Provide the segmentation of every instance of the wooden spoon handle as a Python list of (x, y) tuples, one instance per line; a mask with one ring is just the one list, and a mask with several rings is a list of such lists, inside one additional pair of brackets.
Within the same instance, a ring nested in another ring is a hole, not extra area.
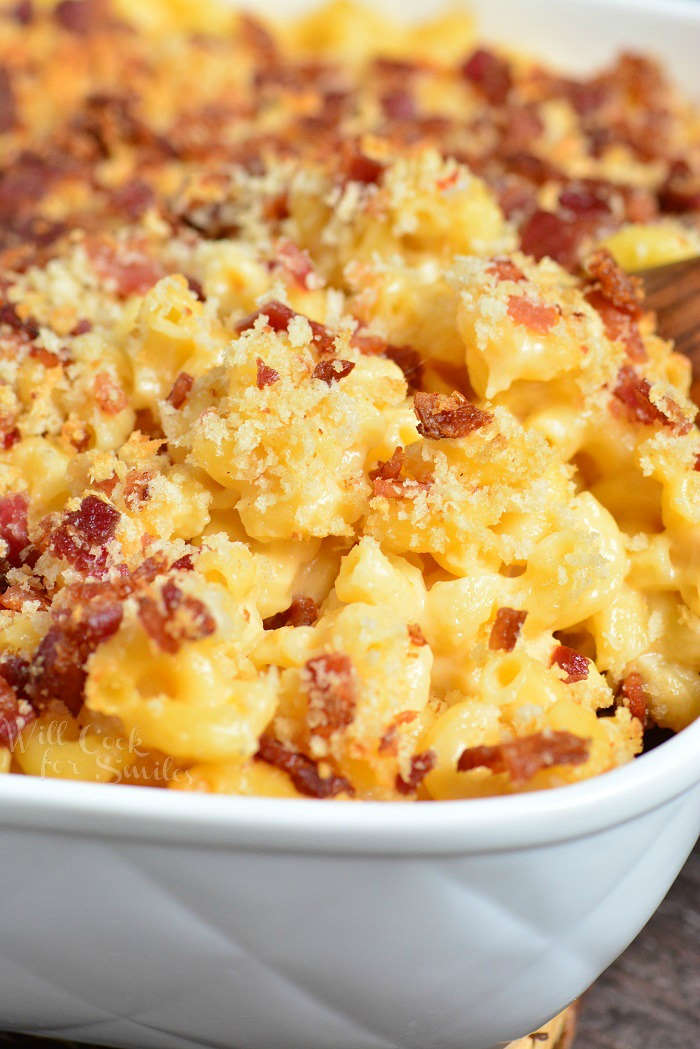
[(656, 312), (658, 330), (663, 337), (674, 340), (676, 351), (690, 357), (695, 381), (700, 380), (700, 259), (695, 258), (643, 271), (638, 274), (644, 285), (646, 296), (645, 305)]

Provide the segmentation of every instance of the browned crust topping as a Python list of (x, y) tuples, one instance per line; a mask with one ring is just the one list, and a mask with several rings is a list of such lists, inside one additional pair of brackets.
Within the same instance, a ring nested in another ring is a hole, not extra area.
[(434, 393), (417, 392), (414, 397), (414, 411), (419, 421), (417, 428), (422, 437), (433, 439), (457, 439), (468, 435), (478, 429), (489, 424), (493, 418), (491, 414), (479, 408), (457, 391), (449, 395)]
[(590, 742), (566, 731), (545, 730), (505, 743), (472, 747), (464, 750), (458, 760), (457, 769), (461, 772), (483, 767), (489, 768), (493, 773), (506, 773), (514, 785), (526, 783), (537, 773), (543, 769), (561, 765), (580, 765), (587, 761), (590, 749)]
[(341, 652), (331, 652), (308, 660), (301, 671), (301, 684), (308, 697), (307, 722), (312, 733), (327, 738), (351, 724), (354, 718), (357, 699), (357, 687), (355, 670), (349, 656)]
[(489, 639), (489, 648), (493, 650), (500, 650), (509, 652), (514, 649), (528, 612), (507, 607), (501, 607), (497, 611)]
[(255, 756), (259, 760), (278, 768), (289, 776), (296, 790), (307, 796), (322, 799), (336, 796), (340, 794), (354, 795), (354, 789), (347, 779), (338, 775), (321, 776), (318, 770), (318, 763), (303, 753), (290, 749), (278, 740), (264, 733), (260, 739), (259, 748)]

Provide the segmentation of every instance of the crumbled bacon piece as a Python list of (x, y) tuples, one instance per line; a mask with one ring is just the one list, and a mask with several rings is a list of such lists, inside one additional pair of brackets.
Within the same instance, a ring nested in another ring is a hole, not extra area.
[(189, 373), (181, 372), (176, 378), (172, 388), (167, 397), (167, 401), (174, 409), (180, 409), (186, 401), (194, 383), (194, 379)]
[(588, 677), (590, 665), (588, 660), (584, 655), (565, 645), (559, 645), (553, 650), (550, 661), (550, 666), (557, 664), (566, 674), (564, 683), (569, 684), (584, 680)]
[(622, 682), (618, 694), (618, 700), (620, 704), (626, 706), (633, 717), (640, 721), (643, 727), (647, 727), (649, 723), (649, 698), (643, 678), (638, 672), (634, 671), (626, 676)]
[(415, 99), (412, 93), (404, 88), (395, 88), (385, 91), (380, 97), (380, 103), (383, 114), (389, 120), (413, 120), (417, 114), (417, 109)]
[(526, 611), (513, 609), (508, 607), (501, 607), (497, 611), (490, 635), (488, 647), (492, 650), (512, 651), (514, 648), (527, 615)]
[(338, 358), (330, 358), (320, 362), (313, 368), (312, 377), (320, 380), (331, 386), (334, 382), (338, 382), (349, 374), (355, 367), (355, 363)]
[(86, 247), (90, 259), (99, 278), (114, 286), (117, 295), (122, 298), (143, 294), (162, 278), (164, 273), (160, 262), (150, 257), (137, 245), (119, 245), (102, 242), (93, 243), (87, 242)]
[(523, 296), (510, 295), (508, 302), (507, 312), (511, 319), (518, 325), (526, 327), (532, 334), (546, 335), (557, 322), (559, 318), (559, 312), (556, 307), (535, 302)]
[(150, 498), (150, 484), (152, 480), (152, 476), (148, 471), (138, 470), (132, 470), (128, 474), (125, 480), (124, 487), (124, 501), (128, 509), (133, 512), (138, 510), (144, 502)]
[(290, 749), (273, 737), (264, 734), (259, 741), (259, 748), (255, 756), (259, 760), (278, 768), (287, 774), (298, 792), (310, 797), (321, 798), (333, 797), (343, 793), (353, 796), (354, 792), (352, 785), (343, 777), (337, 775), (321, 776), (318, 770), (318, 764), (312, 759), (304, 754)]
[(49, 369), (59, 367), (62, 363), (60, 357), (56, 354), (48, 350), (44, 346), (32, 345), (29, 352), (29, 356), (39, 361), (45, 368)]
[(486, 49), (480, 48), (475, 50), (466, 62), (461, 67), (462, 76), (473, 84), (478, 91), (493, 105), (499, 106), (504, 103), (512, 87), (512, 78), (508, 62)]
[(417, 392), (414, 397), (414, 410), (418, 420), (417, 430), (423, 437), (435, 439), (454, 439), (463, 437), (492, 422), (492, 415), (476, 406), (459, 393), (455, 392), (449, 395), (434, 393)]
[(117, 212), (122, 213), (131, 220), (138, 220), (155, 202), (155, 193), (149, 184), (140, 179), (136, 178), (128, 181), (111, 192), (110, 201), (112, 208)]
[(355, 146), (347, 145), (342, 160), (341, 169), (346, 181), (358, 182), (367, 185), (378, 183), (384, 171), (384, 165), (368, 156)]
[(185, 554), (170, 565), (172, 571), (192, 571), (194, 568), (194, 562), (191, 554)]
[(410, 643), (417, 647), (422, 647), (427, 645), (427, 641), (423, 633), (419, 624), (415, 623), (409, 623), (407, 627)]
[(6, 567), (18, 567), (22, 562), (22, 555), (29, 543), (27, 528), (27, 517), (28, 501), (26, 495), (22, 493), (13, 493), (0, 498), (0, 537), (7, 545), (7, 549), (2, 561)]
[(281, 239), (276, 246), (276, 259), (285, 271), (300, 288), (307, 289), (311, 287), (314, 270), (313, 264), (307, 252), (299, 247), (292, 241), (288, 239)]
[(128, 399), (124, 391), (109, 372), (101, 371), (96, 374), (93, 385), (95, 400), (101, 411), (108, 415), (114, 415), (128, 408)]
[(560, 263), (563, 267), (571, 269), (576, 265), (578, 257), (578, 249), (584, 231), (579, 225), (566, 219), (555, 213), (539, 209), (532, 214), (520, 229), (520, 239), (522, 251), (538, 260), (548, 256)]
[(14, 446), (21, 438), (20, 430), (15, 426), (3, 432), (0, 442), (4, 450), (8, 450)]
[(650, 384), (629, 365), (623, 365), (619, 370), (617, 384), (613, 391), (615, 402), (619, 403), (630, 421), (648, 425), (657, 423), (676, 430), (680, 433), (687, 433), (692, 426), (682, 415), (678, 406), (667, 397), (664, 402), (665, 412), (650, 400)]
[[(288, 306), (276, 300), (271, 300), (253, 313), (244, 318), (237, 326), (237, 331), (241, 333), (253, 328), (258, 318), (262, 316), (266, 318), (267, 326), (276, 332), (286, 332), (290, 322), (295, 316), (304, 316), (297, 313)], [(319, 352), (329, 352), (333, 349), (334, 337), (330, 331), (324, 325), (309, 318), (305, 318), (309, 324), (312, 332), (312, 343)]]
[(53, 17), (62, 28), (77, 35), (87, 35), (93, 32), (98, 28), (104, 17), (105, 5), (102, 0), (62, 0), (53, 8)]
[(0, 133), (5, 133), (11, 131), (16, 124), (17, 116), (15, 99), (10, 74), (5, 66), (0, 67)]
[(206, 302), (206, 295), (202, 283), (194, 277), (187, 275), (186, 280), (189, 291), (192, 293), (199, 302)]
[(674, 213), (682, 213), (700, 210), (700, 174), (692, 172), (688, 164), (683, 160), (672, 163), (667, 177), (658, 193), (659, 205), (663, 211)]
[(518, 266), (510, 259), (503, 257), (498, 257), (493, 259), (486, 270), (487, 273), (496, 277), (497, 281), (508, 281), (519, 282), (525, 280), (525, 276)]
[(586, 293), (586, 300), (600, 315), (607, 337), (612, 341), (620, 341), (625, 345), (626, 351), (630, 359), (636, 361), (645, 361), (648, 356), (636, 321), (630, 313), (616, 307), (599, 289), (595, 288)]
[(31, 705), (26, 699), (18, 697), (15, 691), (5, 678), (0, 676), (0, 746), (11, 748), (17, 737), (28, 724), (36, 717), (36, 713)]
[(119, 511), (103, 500), (93, 495), (88, 495), (82, 501), (78, 510), (65, 514), (61, 523), (51, 534), (49, 548), (56, 557), (66, 560), (79, 571), (99, 575), (104, 571), (107, 561), (106, 545), (114, 536), (120, 516)]
[(24, 320), (19, 316), (15, 304), (11, 303), (5, 303), (0, 308), (0, 325), (5, 325), (13, 330), (23, 334), (30, 340), (35, 339), (39, 334), (39, 328), (36, 322), (33, 318), (28, 318)]
[(238, 31), (246, 45), (254, 52), (258, 61), (265, 66), (271, 65), (275, 67), (278, 63), (278, 49), (273, 35), (263, 22), (248, 12), (241, 12), (238, 17)]
[(259, 390), (276, 383), (280, 378), (279, 373), (273, 368), (267, 365), (259, 356), (256, 360), (257, 373), (256, 376), (256, 384)]
[(162, 585), (160, 592), (161, 604), (149, 596), (144, 596), (139, 599), (138, 614), (144, 629), (162, 650), (171, 654), (178, 652), (183, 642), (200, 640), (214, 633), (216, 629), (216, 621), (202, 601), (185, 593), (170, 579)]
[(643, 300), (643, 287), (640, 278), (629, 275), (619, 266), (610, 252), (605, 249), (599, 248), (586, 261), (586, 270), (589, 275), (597, 284), (604, 297), (608, 300), (618, 309), (635, 317), (639, 316), (641, 304)]
[(30, 679), (30, 663), (25, 659), (19, 656), (13, 655), (6, 655), (0, 662), (0, 675), (12, 688), (20, 697), (26, 698), (26, 691), (28, 683)]
[(540, 156), (525, 150), (520, 150), (506, 153), (503, 159), (509, 173), (520, 177), (537, 186), (543, 185), (544, 183), (561, 179), (562, 174), (551, 162)]
[(348, 726), (354, 719), (356, 703), (356, 677), (353, 665), (349, 657), (343, 652), (330, 652), (308, 660), (301, 671), (301, 684), (308, 697), (308, 709), (307, 720), (312, 733), (327, 738)]
[(458, 759), (457, 769), (461, 772), (481, 767), (489, 768), (493, 773), (506, 773), (515, 786), (526, 783), (540, 770), (560, 765), (579, 765), (585, 763), (589, 756), (590, 742), (567, 731), (544, 730), (539, 732), (504, 743), (471, 747), (464, 750)]
[(88, 333), (92, 330), (93, 326), (91, 321), (87, 319), (80, 319), (76, 324), (69, 334), (74, 337), (76, 337)]
[(27, 691), (33, 703), (40, 708), (46, 706), (51, 700), (58, 699), (76, 716), (82, 704), (86, 676), (85, 665), (89, 657), (101, 643), (116, 633), (121, 623), (123, 614), (120, 597), (110, 583), (102, 584), (90, 584), (68, 588), (65, 593), (72, 600), (54, 615), (54, 622), (40, 643), (32, 662)]
[(572, 182), (560, 191), (558, 200), (559, 206), (574, 217), (584, 216), (588, 218), (602, 217), (611, 214), (610, 204), (601, 186), (594, 184), (590, 181), (580, 180)]
[(318, 618), (319, 612), (318, 606), (312, 597), (301, 595), (296, 595), (287, 609), (263, 619), (263, 629), (268, 630), (274, 630), (286, 626), (297, 627), (314, 625)]
[(381, 356), (391, 360), (400, 368), (409, 387), (419, 390), (422, 380), (424, 365), (420, 354), (412, 347), (408, 345), (396, 345), (388, 343), (380, 336), (365, 332), (355, 332), (351, 339), (351, 345), (360, 350), (362, 354)]
[(397, 499), (415, 496), (421, 491), (427, 491), (431, 483), (430, 479), (420, 480), (409, 477), (400, 477), (405, 463), (405, 453), (403, 448), (397, 446), (389, 460), (379, 461), (376, 467), (370, 471), (369, 476), (373, 486), (373, 495), (391, 499)]
[(408, 775), (406, 779), (397, 774), (395, 781), (395, 787), (399, 793), (407, 795), (416, 791), (425, 777), (436, 765), (436, 755), (434, 751), (428, 750), (412, 756)]
[(11, 14), (16, 23), (23, 26), (29, 26), (33, 21), (35, 14), (33, 0), (19, 0), (12, 9)]

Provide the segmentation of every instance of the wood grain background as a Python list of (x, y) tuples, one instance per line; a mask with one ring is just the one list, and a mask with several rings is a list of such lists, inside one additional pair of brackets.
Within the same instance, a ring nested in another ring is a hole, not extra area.
[[(700, 1049), (700, 845), (656, 915), (625, 954), (585, 996), (575, 1049)], [(11, 1034), (0, 1035), (0, 1049), (72, 1049), (65, 1043)]]

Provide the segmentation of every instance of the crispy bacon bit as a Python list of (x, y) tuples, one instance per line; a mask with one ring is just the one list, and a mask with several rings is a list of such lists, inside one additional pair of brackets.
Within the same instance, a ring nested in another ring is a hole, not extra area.
[(194, 381), (193, 377), (189, 373), (181, 372), (177, 377), (170, 392), (167, 397), (167, 401), (174, 409), (180, 409), (184, 404), (192, 388)]
[(110, 583), (102, 584), (89, 584), (68, 588), (66, 595), (72, 600), (56, 614), (54, 623), (42, 640), (32, 661), (27, 693), (33, 704), (41, 709), (53, 699), (61, 700), (75, 716), (82, 706), (84, 685), (86, 676), (85, 664), (98, 645), (116, 633), (121, 623), (123, 613), (120, 598)]
[(609, 215), (611, 210), (604, 187), (591, 181), (577, 180), (572, 182), (560, 192), (558, 200), (560, 207), (574, 218), (581, 217), (596, 219)]
[(530, 216), (520, 230), (521, 251), (538, 260), (548, 256), (560, 263), (563, 267), (571, 269), (577, 264), (579, 243), (584, 232), (580, 226), (552, 212), (539, 209)]
[(643, 678), (638, 672), (634, 671), (626, 676), (622, 682), (618, 694), (618, 700), (620, 704), (626, 706), (633, 717), (640, 721), (643, 727), (647, 727), (649, 723), (649, 698)]
[(464, 750), (458, 760), (457, 769), (461, 772), (481, 767), (489, 768), (493, 773), (506, 773), (515, 786), (526, 783), (540, 770), (560, 765), (581, 765), (589, 758), (590, 742), (566, 731), (544, 730), (506, 743), (471, 747)]
[(527, 615), (526, 611), (513, 609), (508, 607), (501, 607), (497, 611), (490, 635), (489, 646), (490, 650), (512, 651), (516, 644), (523, 624)]
[(256, 55), (261, 64), (274, 66), (278, 64), (278, 50), (274, 37), (263, 22), (248, 12), (243, 12), (238, 17), (238, 30), (244, 42)]
[(627, 353), (631, 360), (638, 361), (645, 361), (648, 356), (636, 321), (629, 313), (618, 308), (610, 301), (605, 296), (601, 290), (595, 288), (586, 294), (586, 300), (600, 315), (607, 337), (612, 341), (619, 341), (624, 343)]
[(424, 367), (420, 354), (412, 346), (389, 344), (380, 336), (365, 332), (355, 332), (351, 339), (351, 345), (364, 354), (382, 356), (393, 361), (400, 368), (409, 387), (413, 389), (419, 389), (421, 385)]
[(404, 795), (407, 795), (417, 790), (425, 777), (436, 765), (436, 757), (435, 752), (431, 750), (427, 750), (412, 757), (408, 777), (405, 779), (398, 775), (396, 776), (395, 785), (398, 792)]
[(101, 0), (60, 0), (53, 10), (53, 17), (62, 28), (77, 35), (88, 35), (98, 27), (103, 18), (104, 4)]
[(49, 369), (59, 367), (62, 363), (59, 356), (42, 346), (32, 345), (29, 352), (29, 356), (39, 361), (45, 368)]
[(162, 650), (172, 654), (178, 652), (183, 642), (200, 640), (214, 633), (216, 629), (216, 621), (202, 601), (184, 593), (172, 580), (168, 580), (160, 589), (161, 604), (148, 595), (139, 599), (138, 614), (144, 629)]
[(525, 276), (518, 266), (510, 259), (502, 257), (496, 257), (488, 266), (486, 272), (491, 275), (495, 276), (498, 281), (508, 281), (519, 282), (526, 279)]
[(178, 559), (170, 566), (172, 571), (192, 571), (194, 568), (194, 562), (191, 554), (186, 554)]
[(162, 278), (164, 274), (161, 264), (156, 260), (149, 257), (136, 245), (114, 245), (103, 242), (99, 243), (87, 243), (86, 248), (91, 261), (99, 278), (114, 286), (117, 294), (123, 298), (143, 294)]
[(462, 76), (473, 84), (476, 89), (493, 105), (499, 106), (504, 103), (512, 87), (512, 79), (509, 67), (507, 62), (492, 52), (479, 47), (461, 67)]
[(22, 555), (29, 543), (27, 528), (27, 517), (28, 501), (26, 495), (22, 493), (13, 493), (0, 498), (0, 537), (7, 545), (7, 549), (1, 563), (7, 568), (20, 566), (22, 562)]
[(376, 468), (369, 472), (369, 476), (371, 480), (396, 480), (400, 477), (401, 471), (405, 461), (405, 453), (403, 447), (397, 446), (394, 450), (390, 459), (385, 461), (379, 461)]
[(412, 644), (418, 647), (422, 647), (427, 645), (427, 641), (418, 623), (409, 623), (407, 628), (410, 641)]
[(678, 406), (667, 397), (664, 402), (666, 410), (662, 410), (650, 400), (650, 384), (629, 365), (623, 365), (618, 372), (618, 381), (612, 395), (623, 408), (629, 420), (646, 425), (660, 424), (676, 430), (680, 433), (687, 433), (692, 426), (682, 415)]
[(155, 203), (155, 193), (149, 184), (140, 179), (135, 178), (118, 187), (111, 193), (110, 202), (113, 209), (117, 212), (122, 213), (132, 220), (138, 220)]
[(345, 148), (341, 166), (342, 173), (347, 181), (358, 182), (367, 185), (375, 184), (379, 182), (384, 171), (384, 164), (369, 157), (356, 146), (350, 145)]
[(672, 163), (667, 177), (660, 189), (658, 195), (659, 205), (663, 211), (674, 213), (682, 213), (700, 210), (700, 174), (692, 172), (689, 166), (685, 161), (679, 160)]
[(17, 737), (26, 726), (36, 717), (36, 713), (29, 702), (23, 698), (19, 698), (14, 690), (4, 677), (0, 677), (0, 746), (11, 748)]
[(95, 377), (93, 385), (95, 399), (101, 411), (108, 415), (115, 415), (124, 410), (128, 407), (128, 399), (124, 391), (109, 372), (101, 371)]
[(0, 308), (0, 325), (5, 325), (15, 331), (22, 333), (30, 340), (35, 339), (39, 334), (39, 328), (36, 322), (33, 318), (22, 320), (17, 312), (16, 306), (12, 303), (5, 303)]
[(380, 97), (380, 103), (383, 114), (388, 120), (409, 121), (415, 119), (417, 112), (415, 99), (412, 93), (404, 88), (396, 88), (384, 92)]
[(257, 387), (262, 390), (264, 387), (272, 385), (280, 379), (279, 373), (273, 368), (267, 365), (259, 356), (256, 360), (257, 371), (256, 382)]
[(629, 275), (619, 266), (610, 252), (605, 249), (599, 248), (586, 261), (586, 270), (589, 275), (597, 284), (605, 298), (611, 302), (616, 308), (634, 317), (638, 317), (644, 294), (641, 280), (637, 277)]
[(82, 335), (91, 332), (93, 327), (92, 322), (87, 319), (80, 319), (69, 334), (74, 337)]
[(314, 268), (308, 252), (298, 247), (293, 241), (286, 239), (281, 239), (276, 246), (276, 257), (279, 263), (300, 288), (309, 289), (313, 282)]
[[(288, 306), (276, 300), (272, 300), (242, 320), (237, 326), (237, 331), (241, 333), (254, 327), (258, 317), (265, 316), (268, 327), (277, 332), (286, 332), (290, 322), (295, 316), (304, 316), (297, 313)], [(324, 325), (305, 317), (312, 329), (312, 343), (319, 352), (329, 352), (333, 349), (334, 337), (330, 331)]]
[(317, 605), (313, 598), (303, 595), (295, 595), (289, 607), (285, 610), (263, 619), (263, 629), (268, 630), (274, 630), (286, 626), (297, 627), (314, 625), (318, 618), (319, 610)]
[(0, 675), (13, 689), (21, 698), (26, 698), (26, 690), (30, 677), (30, 665), (28, 661), (21, 657), (14, 655), (6, 655), (0, 662)]
[(12, 9), (12, 16), (16, 23), (23, 26), (28, 26), (33, 22), (34, 16), (34, 5), (32, 0), (20, 0)]
[(10, 131), (15, 126), (17, 117), (16, 106), (10, 75), (7, 69), (4, 66), (0, 68), (0, 133), (4, 133)]
[(203, 286), (199, 280), (187, 274), (186, 280), (189, 291), (192, 293), (199, 302), (206, 302), (206, 295)]
[(492, 422), (492, 415), (480, 409), (456, 391), (449, 395), (433, 393), (417, 392), (414, 397), (414, 411), (419, 421), (417, 427), (418, 431), (423, 437), (435, 439), (454, 439), (463, 437)]
[(101, 575), (107, 565), (107, 555), (106, 544), (113, 538), (121, 515), (116, 509), (106, 502), (93, 495), (88, 495), (82, 501), (78, 510), (65, 514), (62, 523), (51, 533), (49, 545), (50, 550), (56, 557), (66, 560), (79, 571), (97, 575)]
[(354, 719), (356, 703), (356, 678), (353, 664), (348, 656), (341, 652), (331, 652), (308, 660), (302, 669), (300, 678), (302, 687), (308, 696), (308, 709), (307, 720), (312, 733), (328, 738), (334, 733), (347, 727)]
[(338, 358), (330, 358), (320, 362), (313, 368), (312, 377), (320, 380), (331, 386), (334, 382), (338, 382), (348, 375), (355, 367), (355, 363)]
[(8, 450), (14, 446), (21, 438), (20, 430), (16, 426), (2, 433), (2, 437), (0, 442), (4, 450)]
[(557, 664), (567, 674), (564, 683), (569, 684), (583, 680), (588, 677), (590, 664), (587, 658), (570, 647), (563, 645), (557, 645), (551, 655), (550, 666)]
[(287, 774), (298, 792), (310, 797), (319, 798), (328, 798), (343, 793), (353, 796), (355, 792), (349, 781), (338, 775), (321, 776), (318, 770), (318, 764), (311, 758), (299, 752), (291, 750), (278, 740), (268, 735), (264, 735), (260, 738), (258, 751), (255, 758), (278, 768)]
[(557, 322), (559, 318), (559, 312), (556, 307), (535, 302), (523, 296), (514, 296), (509, 296), (507, 312), (511, 319), (517, 324), (525, 327), (534, 334), (546, 335)]
[(426, 491), (430, 486), (430, 480), (419, 480), (409, 477), (400, 477), (405, 463), (405, 453), (403, 448), (397, 446), (389, 460), (378, 462), (377, 467), (370, 471), (369, 477), (373, 485), (373, 495), (391, 499), (409, 497), (417, 494), (421, 491)]
[(131, 470), (127, 476), (124, 485), (124, 501), (128, 509), (133, 512), (138, 510), (142, 504), (150, 499), (150, 483), (152, 480), (152, 475), (147, 471)]

